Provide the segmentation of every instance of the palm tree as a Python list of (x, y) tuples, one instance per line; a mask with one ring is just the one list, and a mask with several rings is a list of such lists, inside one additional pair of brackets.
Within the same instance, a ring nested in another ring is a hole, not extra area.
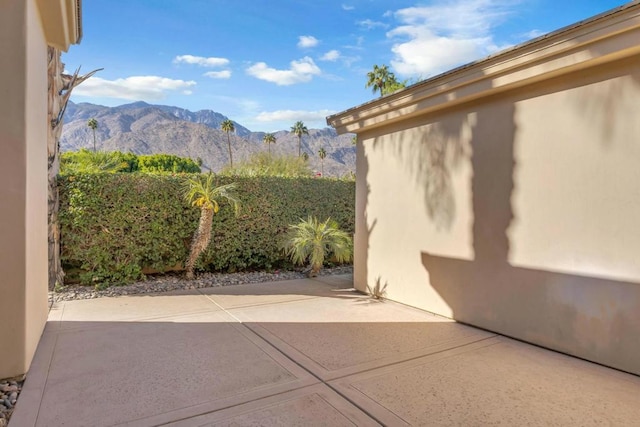
[(309, 277), (313, 277), (317, 275), (324, 263), (326, 257), (332, 254), (338, 262), (347, 262), (351, 260), (352, 254), (352, 241), (349, 234), (339, 229), (338, 223), (330, 218), (323, 222), (320, 222), (314, 217), (309, 216), (307, 220), (301, 220), (299, 224), (289, 226), (289, 235), (287, 240), (284, 245), (285, 252), (295, 264), (303, 264), (308, 261), (310, 265)]
[(277, 139), (273, 133), (266, 133), (263, 137), (263, 142), (267, 144), (268, 146), (269, 155), (271, 155), (270, 148), (270, 144), (272, 143), (276, 143)]
[(230, 159), (230, 163), (231, 169), (233, 166), (233, 162), (231, 146), (230, 141), (230, 137), (229, 133), (235, 131), (235, 127), (232, 121), (228, 119), (225, 119), (221, 124), (221, 130), (227, 133), (228, 145), (228, 150)]
[(324, 176), (324, 171), (323, 164), (327, 154), (324, 148), (320, 148), (320, 149), (318, 152), (318, 154), (321, 160), (321, 174), (323, 178)]
[(98, 126), (98, 121), (94, 118), (90, 118), (87, 123), (87, 125), (93, 132), (93, 148), (94, 154), (96, 151), (96, 136), (95, 132)]
[(388, 70), (388, 65), (383, 65), (381, 66), (375, 65), (372, 71), (367, 73), (367, 82), (365, 86), (366, 88), (371, 87), (374, 94), (379, 91), (381, 96), (391, 93), (401, 88), (405, 87), (405, 82), (398, 82), (394, 74)]
[(298, 138), (298, 155), (300, 158), (301, 154), (301, 139), (303, 134), (309, 135), (308, 129), (307, 128), (302, 121), (297, 121), (291, 128), (292, 133), (294, 133)]
[(202, 252), (206, 249), (210, 242), (213, 217), (220, 209), (218, 201), (224, 199), (230, 202), (237, 214), (239, 210), (239, 201), (232, 192), (236, 187), (235, 183), (218, 186), (214, 186), (214, 175), (210, 173), (206, 175), (200, 175), (188, 179), (185, 183), (184, 191), (185, 199), (193, 206), (199, 207), (201, 211), (198, 228), (195, 233), (192, 240), (189, 256), (186, 262), (186, 275), (187, 279), (193, 279), (195, 263)]

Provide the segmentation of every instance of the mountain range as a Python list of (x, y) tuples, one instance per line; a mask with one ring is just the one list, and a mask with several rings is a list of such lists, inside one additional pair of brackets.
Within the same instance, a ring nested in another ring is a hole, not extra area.
[[(178, 107), (148, 104), (142, 101), (114, 107), (109, 107), (86, 103), (74, 103), (70, 101), (65, 112), (63, 131), (60, 142), (60, 151), (75, 151), (82, 148), (93, 149), (93, 132), (86, 124), (90, 118), (96, 119), (98, 126), (95, 132), (97, 150), (131, 152), (138, 154), (167, 153), (202, 161), (203, 170), (218, 172), (229, 163), (227, 134), (220, 129), (220, 125), (228, 117), (210, 110), (191, 111)], [(355, 147), (352, 143), (352, 135), (338, 135), (333, 128), (309, 129), (309, 135), (302, 136), (302, 151), (308, 153), (310, 167), (315, 171), (321, 171), (321, 161), (318, 155), (319, 148), (324, 148), (327, 154), (324, 160), (324, 175), (338, 177), (355, 171)], [(235, 132), (230, 135), (234, 163), (248, 158), (251, 154), (267, 150), (267, 145), (263, 143), (264, 132), (254, 132), (234, 121)], [(277, 142), (271, 145), (272, 155), (289, 154), (297, 155), (298, 139), (296, 135), (286, 130), (274, 132)]]

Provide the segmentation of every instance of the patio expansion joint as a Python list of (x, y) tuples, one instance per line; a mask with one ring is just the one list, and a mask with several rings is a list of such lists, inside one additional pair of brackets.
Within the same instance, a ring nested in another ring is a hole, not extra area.
[(40, 389), (38, 400), (38, 408), (35, 415), (34, 426), (38, 424), (38, 420), (41, 414), (40, 408), (41, 409), (44, 398), (45, 391), (47, 388), (47, 384), (49, 380), (50, 371), (56, 351), (58, 344), (58, 340), (59, 334), (57, 331), (54, 335), (54, 341), (52, 347), (52, 351), (49, 353), (47, 362), (46, 375), (43, 383)]
[[(248, 333), (252, 334), (255, 338), (260, 340), (266, 344), (275, 351), (287, 359), (307, 373), (312, 377), (318, 381), (318, 384), (322, 384), (326, 386), (348, 402), (363, 412), (381, 425), (385, 425), (382, 422), (360, 405), (342, 393), (336, 388), (304, 366), (295, 360), (287, 354), (279, 349), (272, 343), (261, 336), (248, 326), (240, 319), (207, 295), (206, 295), (214, 304), (231, 317)], [(289, 391), (303, 388), (307, 386), (300, 386), (290, 390), (274, 393), (272, 396), (282, 395)], [(241, 403), (244, 404), (262, 399), (257, 398)], [(230, 405), (230, 407), (240, 406), (241, 404)], [(211, 412), (216, 412), (221, 409), (219, 409)], [(194, 418), (192, 417), (188, 417), (184, 419)]]
[[(235, 320), (245, 331), (266, 344), (278, 353), (306, 372), (320, 384), (324, 385), (337, 394), (346, 401), (364, 413), (380, 425), (385, 425), (385, 423), (373, 414), (364, 406), (356, 401), (340, 390), (340, 388), (330, 383), (332, 382), (347, 378), (357, 374), (351, 373), (325, 379), (308, 368), (267, 339), (255, 331), (243, 321), (232, 313), (233, 310), (247, 307), (235, 307), (228, 309), (224, 308), (208, 295), (204, 295), (211, 300), (210, 301)], [(499, 335), (493, 334), (487, 337), (457, 345), (425, 355), (419, 355), (394, 361), (377, 366), (368, 368), (358, 371), (357, 375), (385, 368), (391, 367), (395, 365), (400, 365), (426, 357), (431, 357), (439, 354), (462, 349), (467, 346), (472, 346), (487, 340), (493, 340)], [(261, 397), (236, 404), (223, 408), (217, 409), (213, 412), (238, 406), (265, 398)], [(254, 306), (258, 306), (278, 304), (294, 303), (301, 300), (295, 300), (293, 301), (285, 301), (274, 303), (255, 304)], [(292, 390), (297, 390), (308, 386), (305, 385), (288, 390), (275, 393), (271, 396), (283, 395)], [(487, 346), (495, 345), (497, 342), (490, 342)], [(175, 421), (181, 421), (194, 417), (185, 417), (184, 419)]]

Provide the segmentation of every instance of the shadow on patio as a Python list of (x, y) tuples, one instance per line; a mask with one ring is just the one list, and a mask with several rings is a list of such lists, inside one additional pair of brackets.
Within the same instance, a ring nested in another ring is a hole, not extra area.
[(629, 424), (640, 417), (640, 378), (628, 375), (472, 328), (400, 304), (374, 301), (349, 289), (350, 276), (204, 289), (199, 291), (64, 302), (54, 307), (10, 426), (93, 425), (426, 425), (461, 425), (493, 423), (546, 425)]

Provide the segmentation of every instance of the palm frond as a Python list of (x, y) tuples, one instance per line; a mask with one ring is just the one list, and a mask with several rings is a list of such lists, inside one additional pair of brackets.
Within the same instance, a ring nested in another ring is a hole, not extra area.
[(301, 220), (298, 224), (290, 225), (288, 236), (283, 246), (286, 255), (296, 264), (303, 264), (307, 262), (311, 265), (311, 272), (315, 274), (322, 266), (327, 256), (332, 254), (338, 262), (345, 262), (350, 260), (352, 255), (352, 242), (350, 236), (345, 232), (340, 230), (337, 222), (329, 218), (323, 222), (319, 222), (317, 218), (309, 216), (306, 220)]

